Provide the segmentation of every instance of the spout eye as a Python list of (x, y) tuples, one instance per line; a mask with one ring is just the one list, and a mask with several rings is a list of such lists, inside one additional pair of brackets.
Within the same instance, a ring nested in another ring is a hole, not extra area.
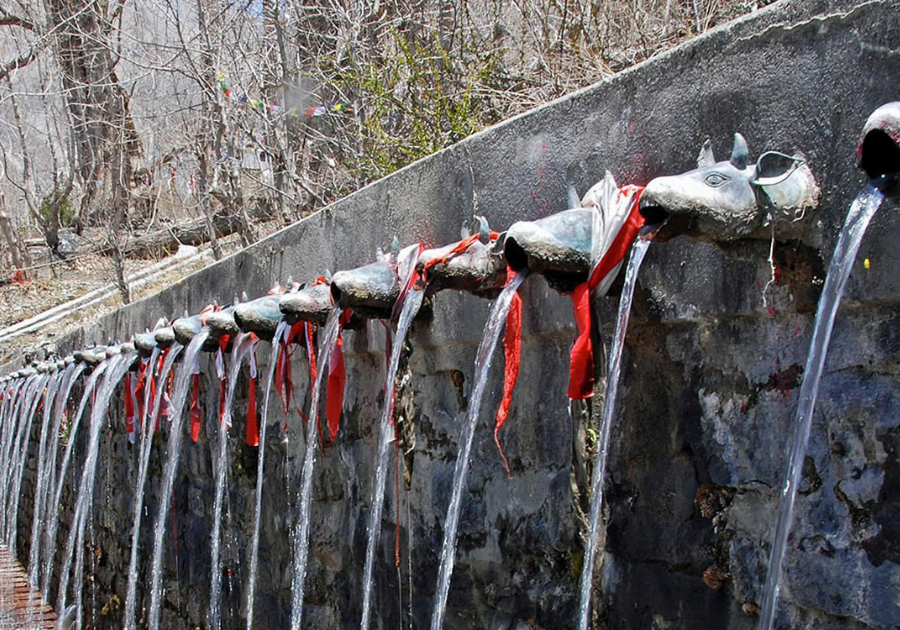
[(709, 186), (713, 188), (717, 188), (723, 185), (728, 182), (730, 178), (728, 176), (718, 172), (711, 172), (704, 178), (704, 182)]

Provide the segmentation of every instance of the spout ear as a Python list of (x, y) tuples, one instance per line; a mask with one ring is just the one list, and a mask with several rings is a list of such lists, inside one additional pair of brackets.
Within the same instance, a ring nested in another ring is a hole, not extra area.
[(757, 161), (754, 175), (751, 179), (751, 183), (758, 186), (770, 186), (782, 183), (807, 161), (800, 155), (791, 156), (775, 151), (769, 151), (762, 154)]
[(742, 170), (746, 168), (749, 160), (749, 151), (745, 138), (739, 133), (735, 133), (733, 150), (730, 160), (731, 164), (737, 169)]
[(580, 198), (578, 195), (574, 184), (569, 184), (567, 188), (567, 201), (568, 209), (575, 209), (581, 206)]
[(711, 146), (711, 142), (709, 138), (707, 138), (702, 147), (697, 160), (697, 168), (703, 168), (711, 166), (716, 163), (715, 157)]

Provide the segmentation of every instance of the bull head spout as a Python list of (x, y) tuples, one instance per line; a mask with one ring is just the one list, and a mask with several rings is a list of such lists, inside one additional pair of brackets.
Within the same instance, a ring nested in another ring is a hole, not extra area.
[(900, 102), (892, 102), (881, 106), (870, 115), (865, 124), (857, 153), (858, 165), (877, 186), (888, 196), (900, 197), (900, 145)]
[(716, 162), (709, 140), (705, 143), (699, 155), (697, 168), (679, 175), (656, 178), (648, 184), (641, 198), (641, 210), (653, 223), (668, 215), (669, 222), (660, 234), (664, 238), (686, 233), (702, 240), (725, 241), (740, 238), (768, 235), (767, 231), (759, 229), (768, 221), (786, 221), (790, 226), (818, 204), (819, 189), (803, 155), (789, 155), (772, 151), (763, 153), (754, 165), (750, 163), (748, 145), (741, 134), (735, 134), (733, 149), (729, 160)]

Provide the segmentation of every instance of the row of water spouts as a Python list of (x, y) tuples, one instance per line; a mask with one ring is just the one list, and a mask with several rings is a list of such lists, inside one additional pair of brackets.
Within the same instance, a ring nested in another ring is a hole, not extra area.
[[(375, 553), (378, 548), (387, 471), (396, 429), (393, 421), (394, 387), (406, 334), (425, 300), (440, 289), (456, 289), (496, 298), (476, 357), (475, 374), (445, 523), (432, 630), (442, 628), (454, 559), (459, 511), (490, 362), (506, 324), (507, 374), (518, 355), (514, 326), (518, 289), (530, 270), (577, 280), (575, 294), (605, 293), (631, 249), (612, 346), (594, 473), (590, 529), (582, 579), (578, 626), (588, 628), (595, 553), (602, 518), (602, 491), (622, 353), (634, 286), (641, 261), (659, 225), (640, 213), (638, 187), (618, 188), (608, 174), (565, 219), (589, 238), (567, 243), (574, 255), (556, 267), (538, 248), (522, 252), (523, 237), (540, 222), (516, 224), (505, 234), (492, 233), (483, 219), (460, 242), (428, 251), (417, 244), (401, 249), (398, 243), (373, 264), (320, 279), (308, 286), (295, 284), (255, 300), (245, 300), (225, 308), (214, 307), (136, 335), (129, 343), (87, 350), (21, 370), (0, 379), (0, 469), (11, 471), (6, 483), (0, 486), (0, 533), (4, 542), (15, 551), (24, 472), (31, 452), (35, 421), (39, 423), (28, 567), (31, 583), (49, 599), (56, 569), (55, 605), (62, 617), (82, 624), (86, 533), (92, 508), (100, 442), (111, 401), (122, 380), (141, 364), (147, 379), (132, 431), (139, 450), (124, 623), (129, 629), (138, 625), (139, 546), (152, 440), (162, 414), (167, 415), (167, 455), (154, 526), (146, 625), (159, 628), (162, 605), (162, 568), (167, 519), (183, 436), (184, 411), (202, 350), (217, 352), (224, 395), (217, 444), (215, 512), (211, 545), (212, 571), (207, 621), (210, 628), (221, 628), (221, 522), (227, 474), (227, 440), (237, 379), (244, 361), (255, 363), (255, 348), (259, 338), (272, 342), (258, 435), (259, 457), (247, 592), (246, 627), (253, 628), (267, 419), (272, 385), (283, 378), (291, 343), (306, 348), (312, 387), (294, 539), (291, 628), (301, 627), (309, 543), (312, 482), (319, 441), (319, 402), (323, 379), (342, 389), (341, 331), (369, 317), (392, 321), (396, 330), (388, 355), (384, 406), (378, 430), (378, 455), (365, 559), (361, 628), (370, 627)], [(852, 207), (824, 288), (803, 386), (796, 433), (773, 543), (761, 627), (773, 625), (781, 563), (818, 383), (837, 305), (866, 224), (897, 179), (886, 170), (860, 154), (871, 180)], [(77, 438), (86, 444), (79, 477), (70, 480), (77, 497), (61, 556), (57, 549), (60, 510)], [(343, 392), (328, 390), (327, 433), (334, 439)], [(898, 142), (880, 109), (867, 124), (867, 139), (882, 133)], [(84, 388), (76, 406), (69, 398), (79, 378)], [(579, 321), (579, 338), (573, 349), (573, 373), (584, 331)], [(318, 352), (313, 349), (314, 329), (321, 327)], [(231, 361), (226, 373), (223, 354), (230, 349)], [(82, 419), (90, 403), (91, 411), (85, 427)], [(172, 391), (165, 386), (174, 373)], [(899, 108), (887, 105), (889, 115)]]

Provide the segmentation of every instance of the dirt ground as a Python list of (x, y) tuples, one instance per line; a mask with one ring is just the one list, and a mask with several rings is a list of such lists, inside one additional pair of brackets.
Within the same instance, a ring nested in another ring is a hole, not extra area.
[[(0, 329), (24, 320), (97, 289), (116, 286), (112, 259), (107, 256), (91, 254), (35, 270), (22, 283), (8, 282), (0, 286)], [(115, 296), (87, 308), (77, 307), (65, 317), (38, 330), (10, 339), (4, 339), (0, 330), (0, 365), (13, 364), (13, 370), (21, 367), (34, 357), (42, 357), (57, 339), (123, 305), (121, 297), (117, 292)], [(153, 281), (132, 290), (132, 301), (139, 300), (158, 292), (167, 286), (214, 262), (210, 255), (162, 275)], [(140, 259), (128, 259), (125, 263), (126, 275), (133, 274), (160, 261)], [(241, 249), (237, 234), (220, 240), (225, 256)], [(277, 222), (255, 225), (261, 239), (279, 228)], [(209, 248), (208, 244), (197, 249), (203, 251)]]

